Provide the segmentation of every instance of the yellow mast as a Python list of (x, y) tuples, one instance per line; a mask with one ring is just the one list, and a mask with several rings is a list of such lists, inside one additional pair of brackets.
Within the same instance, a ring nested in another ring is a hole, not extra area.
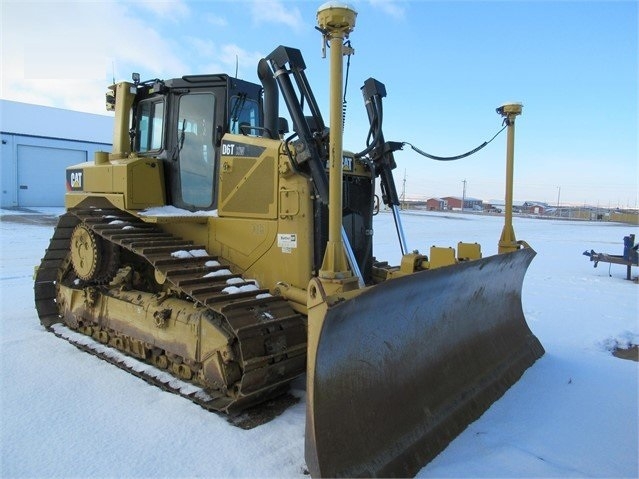
[(498, 247), (498, 254), (507, 253), (518, 250), (520, 247), (516, 239), (512, 222), (513, 202), (514, 150), (515, 117), (521, 114), (522, 110), (522, 104), (518, 103), (504, 104), (495, 111), (504, 117), (507, 124), (507, 147), (506, 158), (507, 162), (506, 173), (505, 221)]
[(355, 26), (355, 20), (357, 13), (347, 5), (339, 2), (330, 2), (323, 5), (318, 9), (317, 16), (318, 26), (328, 39), (330, 50), (330, 126), (329, 161), (329, 204), (328, 237), (327, 247), (319, 274), (320, 279), (335, 280), (350, 278), (352, 274), (349, 270), (341, 234), (342, 228), (343, 124), (342, 120), (341, 101), (343, 86), (343, 43)]

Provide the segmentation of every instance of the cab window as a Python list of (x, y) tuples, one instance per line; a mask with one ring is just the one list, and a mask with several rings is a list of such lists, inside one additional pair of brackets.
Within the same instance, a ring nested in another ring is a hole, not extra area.
[(214, 164), (215, 158), (213, 146), (213, 139), (215, 108), (215, 96), (211, 93), (190, 93), (180, 97), (178, 110), (177, 141), (179, 154), (180, 188), (183, 202), (197, 208), (207, 208), (211, 206), (213, 201), (214, 179)]
[(258, 132), (253, 127), (259, 126), (259, 104), (254, 100), (247, 98), (246, 94), (242, 94), (231, 97), (230, 108), (229, 132), (236, 134), (250, 134), (254, 135)]
[(137, 133), (135, 141), (135, 150), (142, 153), (150, 151), (160, 150), (162, 146), (162, 142), (164, 118), (164, 102), (160, 100), (146, 100), (139, 103), (136, 117), (137, 119)]

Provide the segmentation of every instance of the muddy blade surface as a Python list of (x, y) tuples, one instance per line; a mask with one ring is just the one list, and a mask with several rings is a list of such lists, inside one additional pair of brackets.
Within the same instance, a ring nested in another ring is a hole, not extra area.
[(306, 462), (313, 477), (366, 476), (412, 476), (446, 447), (448, 443), (476, 419), (516, 381), (545, 351), (527, 326), (522, 309), (521, 294), (524, 275), (535, 253), (531, 248), (388, 281), (328, 310), (319, 338), (316, 359), (310, 379), (307, 407)]

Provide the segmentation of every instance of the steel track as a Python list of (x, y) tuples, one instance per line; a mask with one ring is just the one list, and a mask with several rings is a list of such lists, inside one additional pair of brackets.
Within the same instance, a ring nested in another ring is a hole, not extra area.
[[(283, 298), (268, 294), (268, 290), (255, 290), (233, 294), (222, 292), (231, 277), (236, 287), (252, 284), (236, 274), (222, 274), (212, 277), (205, 274), (228, 269), (215, 258), (201, 252), (206, 248), (167, 234), (157, 225), (146, 223), (139, 218), (119, 210), (91, 209), (71, 210), (60, 217), (44, 257), (36, 273), (34, 287), (36, 308), (41, 322), (45, 328), (79, 348), (132, 374), (163, 390), (177, 394), (210, 411), (226, 411), (229, 422), (241, 428), (252, 428), (271, 419), (298, 400), (290, 395), (283, 395), (290, 381), (305, 371), (306, 334), (303, 316), (293, 311)], [(57, 302), (57, 282), (61, 281), (69, 264), (68, 258), (72, 231), (80, 223), (90, 226), (92, 231), (108, 241), (130, 251), (146, 261), (168, 281), (172, 294), (179, 294), (208, 309), (224, 320), (226, 329), (236, 336), (243, 352), (243, 384), (248, 384), (248, 393), (236, 398), (231, 398), (220, 391), (204, 390), (199, 386), (176, 378), (168, 373), (64, 326)], [(269, 367), (251, 370), (254, 365), (275, 359), (264, 352), (265, 346), (271, 339), (275, 342), (284, 337), (288, 348), (284, 353), (279, 351), (271, 369), (279, 372), (273, 375)], [(264, 382), (264, 374), (273, 379), (272, 383), (251, 392), (251, 382)], [(171, 254), (178, 250), (198, 252), (196, 256), (177, 257)], [(258, 407), (251, 407), (260, 403), (265, 405)]]

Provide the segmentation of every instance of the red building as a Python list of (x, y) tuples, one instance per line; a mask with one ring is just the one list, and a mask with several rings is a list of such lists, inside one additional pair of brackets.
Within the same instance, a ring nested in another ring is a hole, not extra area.
[(548, 208), (548, 204), (540, 202), (532, 202), (528, 201), (524, 203), (523, 208), (524, 211), (530, 214), (543, 215)]
[(452, 197), (446, 197), (442, 199), (447, 202), (448, 209), (462, 209), (462, 201), (464, 210), (483, 209), (483, 200), (469, 197), (467, 197), (464, 199), (460, 197), (454, 196)]
[(440, 211), (445, 210), (448, 208), (446, 200), (439, 198), (431, 198), (426, 201), (426, 204), (427, 210), (432, 211)]

